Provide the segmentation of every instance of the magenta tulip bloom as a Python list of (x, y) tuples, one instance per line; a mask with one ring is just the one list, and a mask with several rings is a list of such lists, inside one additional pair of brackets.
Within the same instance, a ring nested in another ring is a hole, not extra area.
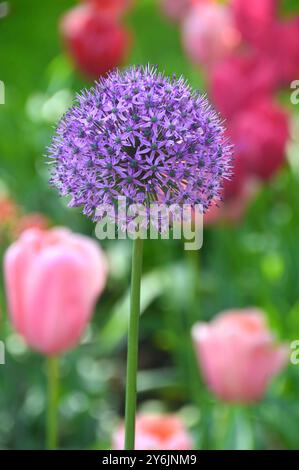
[[(174, 415), (139, 414), (136, 419), (136, 431), (135, 450), (192, 450), (192, 440), (184, 424), (178, 416)], [(113, 437), (113, 448), (116, 450), (122, 450), (124, 447), (124, 426), (121, 425)]]
[(263, 312), (256, 309), (245, 309), (241, 311), (235, 310), (223, 312), (209, 324), (200, 323), (193, 325), (192, 334), (196, 351), (203, 375), (210, 389), (221, 399), (228, 402), (235, 402), (246, 403), (258, 400), (262, 397), (271, 378), (280, 370), (287, 360), (287, 348), (283, 345), (276, 345), (273, 337), (267, 327)]
[(285, 158), (289, 133), (289, 116), (280, 105), (270, 98), (263, 98), (253, 102), (232, 117), (229, 127), (229, 135), (234, 145), (236, 160), (242, 162), (246, 169), (247, 173), (261, 180), (268, 180), (274, 177), (276, 173), (280, 170), (285, 162)]
[(254, 101), (268, 97), (272, 97), (276, 89), (276, 85), (275, 66), (269, 57), (261, 57), (255, 53), (247, 52), (242, 55), (232, 55), (217, 63), (211, 71), (210, 76), (210, 94), (215, 106), (225, 118), (230, 118), (237, 112), (245, 109)]
[(73, 233), (65, 229), (53, 229), (46, 231), (35, 229), (29, 229), (22, 234), (18, 240), (9, 247), (5, 255), (4, 268), (7, 295), (10, 315), (16, 329), (31, 347), (47, 355), (56, 355), (73, 347), (78, 343), (79, 339), (92, 315), (96, 300), (105, 286), (107, 274), (107, 261), (102, 251), (96, 243), (87, 237)]
[(275, 20), (277, 16), (278, 4), (277, 0), (252, 0), (248, 1), (240, 0), (231, 0), (231, 7), (236, 20), (236, 24), (242, 34), (243, 38), (244, 39), (253, 45), (259, 47), (266, 41)]

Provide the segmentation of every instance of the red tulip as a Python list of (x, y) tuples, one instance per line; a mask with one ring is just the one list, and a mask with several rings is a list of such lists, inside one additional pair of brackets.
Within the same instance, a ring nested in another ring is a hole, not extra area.
[(237, 111), (248, 106), (252, 101), (260, 97), (272, 95), (276, 86), (276, 80), (272, 61), (260, 58), (253, 54), (240, 56), (232, 56), (216, 65), (211, 72), (210, 79), (210, 93), (215, 105), (222, 114), (226, 117), (230, 117)]
[(277, 16), (277, 0), (252, 0), (248, 1), (240, 0), (232, 0), (231, 4), (232, 10), (236, 20), (236, 24), (245, 40), (254, 45), (260, 46), (263, 41), (267, 41), (267, 36)]
[(47, 355), (58, 354), (76, 345), (87, 324), (91, 317), (96, 300), (105, 286), (107, 274), (107, 264), (105, 256), (97, 243), (87, 237), (72, 233), (65, 229), (54, 229), (47, 231), (35, 229), (29, 229), (22, 234), (18, 240), (9, 247), (5, 255), (4, 266), (9, 312), (16, 330), (22, 335), (31, 347)]
[(80, 0), (85, 3), (89, 3), (94, 8), (98, 9), (99, 12), (103, 15), (114, 18), (124, 13), (129, 7), (132, 2), (130, 1), (132, 0)]
[(254, 102), (248, 107), (234, 116), (228, 126), (231, 139), (235, 147), (235, 152), (236, 158), (241, 160), (249, 173), (263, 180), (273, 177), (282, 166), (285, 160), (286, 146), (289, 135), (289, 129), (288, 116), (276, 103), (269, 99), (264, 99)]
[[(192, 450), (192, 441), (184, 424), (178, 416), (174, 415), (141, 414), (136, 417), (136, 429), (135, 450)], [(113, 448), (116, 450), (122, 450), (124, 447), (124, 427), (122, 424), (113, 437)]]
[(291, 82), (299, 77), (299, 18), (297, 17), (288, 21), (278, 22), (273, 29), (272, 34), (270, 37), (271, 45), (268, 50), (268, 52), (275, 62), (278, 85), (289, 87)]
[(287, 20), (283, 20), (279, 18), (277, 8), (278, 4), (277, 0), (252, 0), (247, 2), (242, 0), (233, 0), (232, 5), (237, 24), (245, 40), (255, 47), (257, 51), (263, 59), (267, 61), (271, 60), (273, 64), (273, 76), (278, 87), (289, 86), (290, 82), (297, 78), (299, 73), (299, 18), (297, 17)]
[(109, 20), (101, 15), (97, 10), (88, 5), (83, 5), (70, 10), (63, 18), (61, 24), (61, 34), (67, 50), (75, 65), (80, 72), (91, 78), (97, 78), (104, 75), (112, 69), (122, 64), (124, 61), (128, 51), (129, 41), (129, 35), (126, 29), (113, 19)]
[(263, 312), (257, 309), (244, 309), (223, 312), (208, 324), (202, 323), (195, 324), (192, 330), (193, 341), (203, 375), (209, 388), (221, 399), (228, 402), (237, 402), (246, 403), (258, 400), (263, 396), (270, 381), (286, 363), (289, 349), (283, 345), (277, 345), (270, 331), (268, 330)]

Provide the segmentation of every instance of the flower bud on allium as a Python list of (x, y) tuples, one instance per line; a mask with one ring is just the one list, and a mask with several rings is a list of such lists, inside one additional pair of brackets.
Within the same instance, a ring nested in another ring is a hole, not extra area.
[(62, 196), (71, 195), (70, 206), (83, 206), (83, 212), (95, 221), (101, 220), (102, 216), (97, 209), (100, 205), (107, 204), (115, 205), (119, 197), (125, 197), (127, 205), (134, 204), (142, 204), (147, 213), (153, 203), (158, 202), (168, 206), (172, 204), (182, 207), (183, 203), (193, 206), (198, 203), (206, 211), (211, 203), (221, 195), (223, 179), (230, 177), (231, 171), (232, 149), (225, 136), (225, 130), (219, 117), (209, 104), (206, 98), (191, 90), (183, 78), (167, 78), (153, 67), (132, 67), (124, 72), (114, 71), (106, 78), (102, 78), (91, 90), (83, 92), (77, 99), (77, 104), (68, 111), (59, 124), (49, 152), (52, 174), (51, 183), (57, 186)]

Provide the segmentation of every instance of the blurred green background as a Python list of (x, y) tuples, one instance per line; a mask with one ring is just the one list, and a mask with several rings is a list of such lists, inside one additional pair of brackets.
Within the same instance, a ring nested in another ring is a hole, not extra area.
[[(299, 190), (298, 147), (292, 146), (289, 153), (290, 163), (272, 183), (262, 188), (243, 221), (237, 226), (222, 226), (205, 230), (203, 248), (198, 256), (184, 251), (181, 241), (148, 241), (145, 245), (144, 277), (143, 281), (139, 389), (139, 409), (176, 411), (185, 419), (193, 434), (196, 448), (251, 447), (253, 434), (255, 448), (299, 448), (299, 366), (291, 365), (274, 381), (261, 403), (246, 410), (232, 409), (218, 402), (202, 385), (190, 342), (190, 329), (195, 321), (209, 319), (223, 309), (256, 306), (263, 308), (277, 337), (287, 341), (299, 338)], [(76, 74), (62, 51), (57, 26), (60, 16), (75, 3), (70, 0), (12, 0), (8, 17), (0, 20), (0, 78), (6, 85), (6, 104), (0, 107), (0, 181), (26, 210), (45, 213), (55, 224), (68, 226), (74, 230), (94, 236), (94, 226), (76, 210), (66, 209), (66, 204), (48, 184), (47, 167), (43, 156), (58, 118), (70, 104), (75, 93), (88, 84)], [(64, 356), (61, 362), (62, 389), (60, 403), (60, 443), (62, 448), (109, 448), (111, 433), (124, 413), (124, 391), (128, 294), (131, 246), (129, 241), (102, 242), (111, 263), (109, 283), (97, 307), (96, 313), (80, 347)], [(6, 366), (0, 366), (0, 448), (44, 448), (44, 416), (46, 404), (46, 376), (44, 359), (28, 349), (7, 323), (3, 287), (1, 282), (1, 307), (0, 338), (5, 341), (7, 351)], [(182, 51), (178, 28), (164, 18), (154, 0), (138, 0), (125, 19), (133, 30), (134, 40), (129, 63), (156, 63), (168, 73), (184, 74), (194, 87), (204, 91), (204, 81), (199, 71), (190, 64)], [(285, 5), (288, 10), (299, 9), (296, 0)], [(291, 110), (299, 118), (299, 105)]]

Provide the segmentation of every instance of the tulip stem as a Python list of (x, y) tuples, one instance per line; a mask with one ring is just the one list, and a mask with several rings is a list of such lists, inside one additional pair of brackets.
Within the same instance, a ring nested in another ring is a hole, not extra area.
[(133, 243), (132, 265), (131, 280), (131, 300), (128, 339), (127, 366), (126, 393), (125, 420), (125, 450), (134, 450), (135, 440), (135, 420), (136, 412), (137, 390), (137, 377), (138, 355), (138, 337), (140, 310), (140, 292), (142, 268), (143, 239), (137, 238)]
[(57, 447), (57, 416), (58, 410), (59, 388), (59, 361), (58, 357), (53, 356), (48, 358), (48, 404), (47, 427), (47, 448), (50, 450), (55, 450)]

